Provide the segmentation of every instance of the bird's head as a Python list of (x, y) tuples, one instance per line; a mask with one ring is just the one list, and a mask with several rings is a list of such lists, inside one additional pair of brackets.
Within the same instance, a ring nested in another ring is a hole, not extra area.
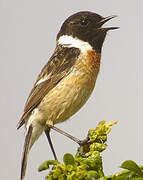
[(115, 16), (103, 17), (95, 13), (87, 11), (82, 11), (75, 14), (74, 14), (67, 19), (66, 20), (63, 24), (57, 36), (57, 40), (62, 36), (70, 36), (77, 39), (81, 40), (85, 42), (88, 42), (93, 48), (95, 50), (98, 52), (100, 52), (105, 38), (107, 33), (107, 31), (119, 28), (117, 27), (102, 27), (106, 22), (112, 19), (117, 16)]

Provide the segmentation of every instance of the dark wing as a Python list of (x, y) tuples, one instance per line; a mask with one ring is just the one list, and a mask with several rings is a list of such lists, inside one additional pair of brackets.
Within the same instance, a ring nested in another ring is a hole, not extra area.
[[(17, 127), (18, 129), (25, 123), (25, 119), (31, 112), (41, 101), (47, 93), (59, 83), (66, 75), (70, 71), (78, 57), (80, 52), (80, 50), (76, 48), (70, 48), (59, 46), (57, 46), (53, 55), (50, 59), (49, 61), (44, 67), (39, 75), (35, 84), (29, 96), (25, 105), (24, 112), (19, 122)], [(47, 78), (46, 80), (42, 82), (36, 83), (43, 78)]]

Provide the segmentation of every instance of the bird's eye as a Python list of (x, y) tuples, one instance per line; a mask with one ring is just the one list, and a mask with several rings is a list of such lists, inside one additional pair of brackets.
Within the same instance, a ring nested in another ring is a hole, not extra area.
[(87, 26), (88, 25), (88, 21), (86, 19), (82, 19), (80, 22), (81, 25), (83, 26)]

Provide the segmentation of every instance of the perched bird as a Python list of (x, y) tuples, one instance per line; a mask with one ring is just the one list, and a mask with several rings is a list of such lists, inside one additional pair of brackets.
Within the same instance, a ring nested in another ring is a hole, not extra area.
[(49, 133), (51, 127), (54, 127), (54, 124), (62, 122), (68, 119), (74, 114), (85, 104), (92, 92), (94, 88), (99, 70), (100, 66), (101, 52), (103, 43), (105, 39), (106, 35), (109, 30), (117, 29), (117, 27), (102, 27), (102, 25), (116, 16), (110, 16), (105, 18), (95, 13), (87, 11), (81, 11), (69, 17), (63, 24), (57, 36), (56, 43), (56, 47), (54, 52), (47, 64), (44, 67), (39, 75), (29, 96), (24, 109), (24, 112), (18, 124), (18, 130), (24, 123), (26, 128), (26, 134), (22, 162), (21, 171), (21, 175), (20, 180), (24, 179), (27, 163), (28, 154), (32, 146), (42, 133), (44, 130), (47, 136), (56, 160), (56, 155), (53, 148), (50, 137)]

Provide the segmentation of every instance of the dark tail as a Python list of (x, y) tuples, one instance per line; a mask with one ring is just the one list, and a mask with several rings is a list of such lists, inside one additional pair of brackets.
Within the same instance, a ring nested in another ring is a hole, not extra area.
[(31, 124), (30, 126), (27, 133), (25, 138), (24, 149), (22, 158), (21, 173), (20, 180), (23, 180), (25, 175), (27, 163), (28, 155), (30, 148), (30, 142), (33, 128)]

